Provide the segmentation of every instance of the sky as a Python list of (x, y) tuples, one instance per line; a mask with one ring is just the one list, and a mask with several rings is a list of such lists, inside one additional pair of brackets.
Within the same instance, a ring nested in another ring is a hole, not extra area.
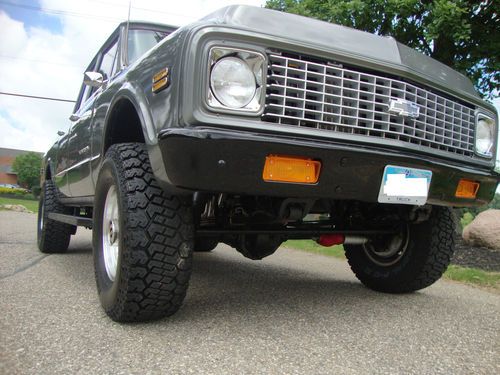
[[(70, 100), (76, 100), (82, 81), (84, 71), (100, 47), (119, 23), (127, 19), (129, 0), (0, 0), (0, 92), (16, 93)], [(67, 132), (70, 125), (69, 117), (72, 113), (74, 104), (70, 103), (23, 98), (0, 95), (0, 147), (46, 152), (58, 138), (57, 131), (61, 130)], [(145, 20), (179, 26), (191, 23), (222, 7), (233, 4), (244, 4), (262, 7), (266, 0), (131, 0), (131, 20)]]
[[(127, 19), (129, 0), (87, 0), (83, 1), (67, 0), (0, 0), (0, 92), (7, 92), (72, 100), (76, 99), (82, 80), (82, 74), (92, 58), (103, 43), (120, 22)], [(61, 130), (67, 132), (70, 125), (69, 117), (72, 113), (73, 103), (68, 103), (15, 97), (0, 95), (0, 147), (14, 148), (46, 152), (57, 139), (57, 131)], [(262, 7), (266, 0), (131, 0), (131, 20), (146, 20), (181, 26), (192, 22), (223, 6), (234, 4), (244, 4)], [(494, 103), (500, 113), (500, 99), (496, 99)]]

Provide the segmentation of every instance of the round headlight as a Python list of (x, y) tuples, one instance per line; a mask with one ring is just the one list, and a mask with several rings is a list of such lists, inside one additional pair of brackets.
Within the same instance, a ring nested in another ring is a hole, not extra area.
[(217, 99), (224, 105), (231, 108), (240, 108), (244, 107), (250, 103), (254, 96), (256, 91), (256, 83), (254, 74), (248, 65), (242, 60), (236, 57), (228, 57), (220, 59), (213, 67), (210, 78), (210, 83), (213, 93)]
[(490, 119), (481, 117), (478, 120), (476, 128), (476, 140), (475, 144), (477, 153), (484, 156), (492, 157), (492, 151), (494, 143), (494, 130), (493, 121)]

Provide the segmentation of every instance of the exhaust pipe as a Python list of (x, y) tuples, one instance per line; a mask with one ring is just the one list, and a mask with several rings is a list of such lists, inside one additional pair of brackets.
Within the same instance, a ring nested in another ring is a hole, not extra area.
[(331, 246), (344, 244), (351, 245), (362, 245), (368, 242), (369, 240), (367, 237), (358, 235), (331, 234), (330, 234), (324, 234), (319, 237), (316, 242), (320, 245), (326, 247), (331, 247)]

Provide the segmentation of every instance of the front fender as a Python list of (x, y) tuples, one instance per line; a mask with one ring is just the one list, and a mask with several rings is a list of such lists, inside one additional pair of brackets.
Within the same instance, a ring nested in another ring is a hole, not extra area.
[[(104, 132), (103, 130), (104, 138), (108, 134), (110, 121), (114, 112), (119, 104), (124, 100), (128, 101), (134, 108), (139, 118), (146, 145), (157, 144), (157, 136), (153, 120), (148, 101), (142, 90), (135, 86), (129, 82), (126, 82), (116, 93), (111, 101), (110, 106), (105, 118)], [(104, 148), (105, 146), (104, 141), (102, 153), (105, 152)]]
[[(133, 106), (138, 117), (147, 149), (152, 169), (155, 176), (158, 182), (164, 189), (177, 194), (182, 193), (174, 189), (170, 182), (166, 173), (161, 152), (158, 146), (158, 141), (157, 132), (153, 115), (151, 111), (151, 106), (143, 90), (127, 81), (116, 93), (111, 101), (110, 106), (105, 118), (105, 123), (103, 131), (103, 139), (106, 139), (109, 133), (113, 115), (114, 113), (125, 100)], [(106, 142), (102, 142), (102, 147), (101, 154), (103, 160), (106, 150)]]

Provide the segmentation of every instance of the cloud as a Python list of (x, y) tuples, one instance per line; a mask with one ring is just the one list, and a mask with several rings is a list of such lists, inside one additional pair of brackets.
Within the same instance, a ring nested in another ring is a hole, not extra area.
[[(0, 28), (4, 30), (0, 44), (0, 91), (59, 98), (72, 98), (76, 97), (80, 84), (83, 58), (79, 56), (80, 52), (74, 47), (70, 38), (63, 34), (56, 34), (47, 29), (39, 28), (28, 28), (20, 22), (12, 19), (4, 12), (0, 12)], [(68, 117), (73, 107), (70, 103), (53, 102), (0, 95), (0, 107), (2, 115), (0, 146), (20, 148), (39, 151), (46, 151), (55, 139), (57, 130), (67, 131), (69, 124)]]
[[(19, 46), (25, 45), (28, 39), (28, 36), (24, 28), (23, 23), (12, 19), (4, 12), (0, 10), (0, 30), (3, 30), (4, 32), (0, 33), (0, 52), (8, 54), (15, 54), (19, 52)], [(10, 32), (6, 32), (7, 30)]]
[[(0, 11), (0, 91), (75, 100), (79, 91), (84, 70), (103, 43), (119, 23), (127, 19), (128, 11), (128, 0), (93, 0), (77, 2), (69, 2), (65, 0), (41, 0), (39, 5), (48, 14), (59, 18), (58, 27), (54, 28), (54, 22), (48, 22), (46, 27), (33, 26), (10, 17), (4, 10)], [(73, 104), (67, 103), (46, 101), (0, 95), (0, 147), (19, 148), (40, 151), (47, 151), (56, 139), (58, 130), (67, 131), (70, 125), (68, 118), (72, 114)], [(262, 6), (265, 0), (195, 0), (175, 1), (153, 0), (132, 0), (131, 20), (144, 20), (175, 25), (183, 25), (194, 21), (219, 8), (234, 3)]]

